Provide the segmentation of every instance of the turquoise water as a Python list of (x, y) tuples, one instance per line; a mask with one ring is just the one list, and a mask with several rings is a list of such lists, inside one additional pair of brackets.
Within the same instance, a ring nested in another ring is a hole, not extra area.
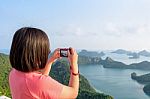
[(107, 94), (111, 95), (116, 99), (150, 99), (150, 97), (146, 95), (143, 91), (143, 88), (144, 86), (131, 79), (130, 75), (132, 72), (136, 72), (138, 74), (142, 74), (149, 73), (150, 71), (137, 70), (127, 69), (110, 69), (104, 68), (100, 65), (81, 65), (80, 67), (79, 65), (80, 73), (82, 74), (86, 77), (93, 86), (94, 87), (99, 91), (103, 92)]

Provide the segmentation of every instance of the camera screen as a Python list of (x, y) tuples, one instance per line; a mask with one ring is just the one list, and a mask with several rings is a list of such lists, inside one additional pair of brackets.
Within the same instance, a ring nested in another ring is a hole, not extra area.
[(67, 51), (69, 50), (64, 49), (60, 49), (60, 56), (63, 57), (68, 57), (68, 52)]

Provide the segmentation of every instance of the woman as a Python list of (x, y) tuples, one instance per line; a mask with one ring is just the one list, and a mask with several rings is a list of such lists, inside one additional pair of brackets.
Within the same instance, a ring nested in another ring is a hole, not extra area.
[(71, 68), (70, 73), (70, 79), (68, 87), (58, 82), (49, 76), (49, 71), (50, 73), (52, 63), (56, 61), (60, 56), (59, 49), (56, 49), (51, 57), (48, 60), (48, 55), (50, 52), (49, 45), (49, 40), (45, 32), (39, 29), (35, 28), (28, 27), (24, 27), (16, 31), (14, 35), (11, 47), (10, 54), (10, 62), (13, 69), (11, 71), (9, 75), (9, 81), (12, 97), (14, 99), (58, 99), (65, 98), (63, 99), (72, 98), (76, 98), (78, 94), (79, 84), (79, 76), (77, 60), (78, 62), (78, 56), (76, 52), (72, 47), (71, 50), (71, 55), (69, 51), (68, 52), (68, 59), (70, 63)]

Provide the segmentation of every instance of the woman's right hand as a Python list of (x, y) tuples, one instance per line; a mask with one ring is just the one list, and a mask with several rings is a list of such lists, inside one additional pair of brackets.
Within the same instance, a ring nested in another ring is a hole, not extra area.
[(51, 67), (52, 63), (55, 62), (59, 57), (60, 59), (60, 56), (59, 49), (56, 49), (52, 55), (52, 57), (51, 55), (47, 62), (45, 67), (42, 72), (44, 76), (45, 75), (49, 75), (49, 74)]
[(54, 62), (59, 58), (60, 58), (60, 50), (61, 49), (57, 48), (52, 55), (49, 60), (49, 62), (53, 63)]
[(74, 50), (76, 49), (70, 48), (68, 49), (71, 51), (68, 51), (68, 59), (70, 63), (72, 70), (74, 73), (78, 73), (78, 55), (76, 51)]

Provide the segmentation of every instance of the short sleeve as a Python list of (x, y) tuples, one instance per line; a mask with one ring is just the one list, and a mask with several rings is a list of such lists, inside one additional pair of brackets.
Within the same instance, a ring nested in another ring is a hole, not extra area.
[(43, 75), (41, 78), (41, 80), (39, 82), (39, 86), (41, 90), (40, 91), (40, 95), (42, 99), (58, 99), (59, 98), (63, 88), (63, 85), (49, 76), (47, 76)]

